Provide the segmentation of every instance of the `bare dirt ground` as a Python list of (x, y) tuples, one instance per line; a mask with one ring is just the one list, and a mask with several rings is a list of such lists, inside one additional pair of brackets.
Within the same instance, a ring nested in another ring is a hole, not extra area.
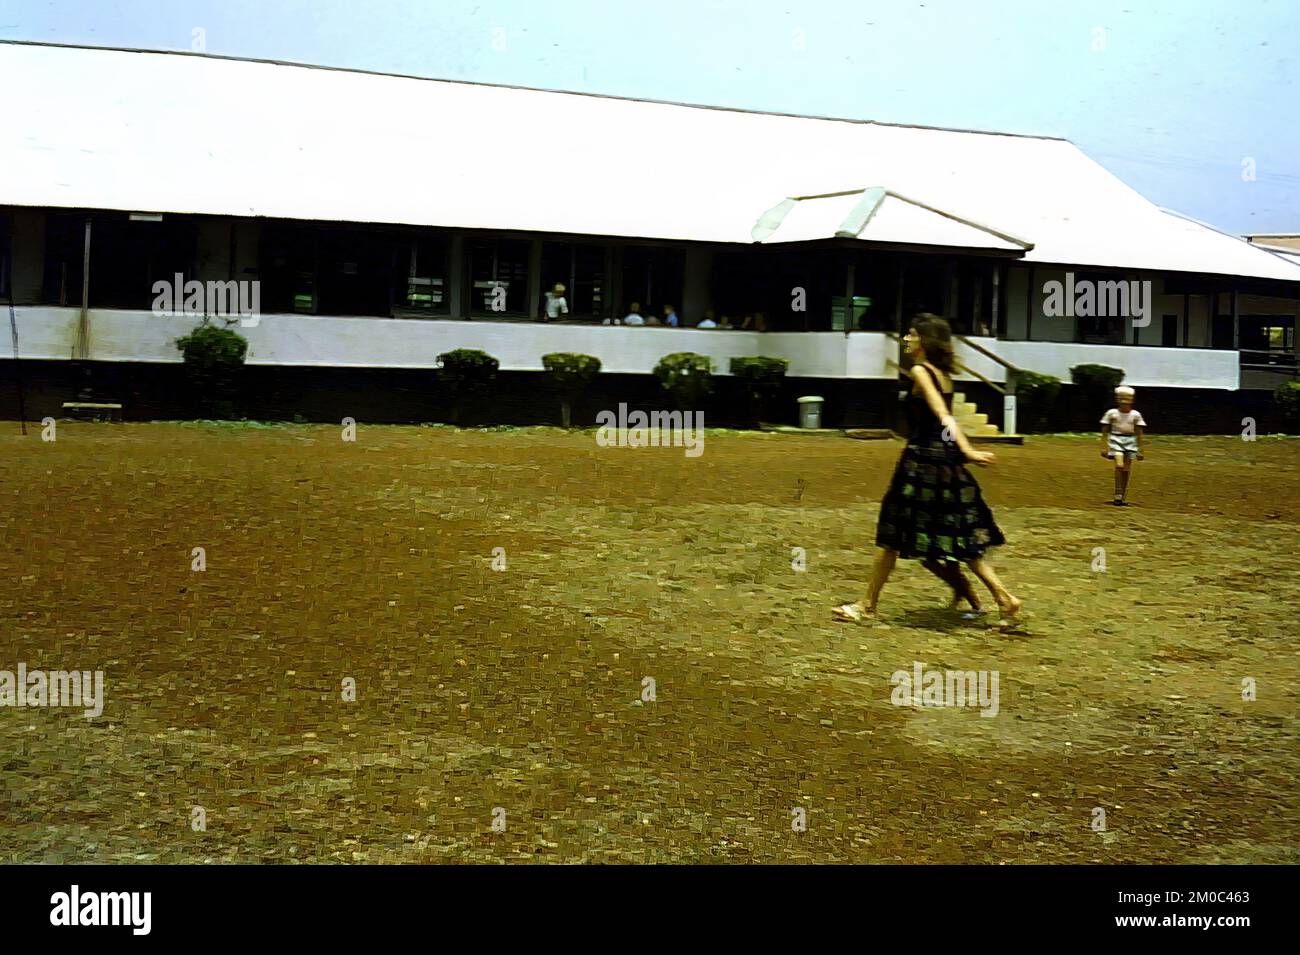
[[(333, 427), (61, 423), (54, 443), (4, 422), (0, 444), (0, 669), (103, 669), (107, 702), (98, 720), (69, 709), (0, 708), (0, 861), (369, 861), (1296, 862), (1300, 833), (1296, 609), (1299, 600), (1300, 440), (1152, 437), (1125, 510), (1109, 507), (1110, 469), (1095, 438), (1032, 438), (978, 474), (1009, 541), (994, 561), (1031, 616), (1008, 631), (964, 622), (947, 611), (941, 585), (912, 562), (900, 562), (875, 628), (832, 623), (830, 606), (859, 596), (869, 568), (876, 511), (900, 442), (710, 432), (701, 458), (677, 448), (597, 448), (593, 433), (361, 426), (354, 444)], [(991, 719), (975, 708), (893, 706), (891, 673), (924, 667), (999, 672), (1000, 705)], [(192, 571), (193, 547), (206, 548), (206, 571)], [(806, 572), (791, 568), (794, 547), (806, 549)], [(504, 548), (505, 570), (493, 570), (493, 548)]]

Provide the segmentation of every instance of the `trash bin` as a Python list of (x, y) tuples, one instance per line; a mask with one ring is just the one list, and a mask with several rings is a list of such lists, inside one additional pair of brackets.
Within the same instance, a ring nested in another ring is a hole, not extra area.
[(799, 417), (800, 427), (806, 429), (819, 429), (821, 425), (821, 415), (824, 399), (820, 396), (805, 396), (797, 399), (800, 413)]

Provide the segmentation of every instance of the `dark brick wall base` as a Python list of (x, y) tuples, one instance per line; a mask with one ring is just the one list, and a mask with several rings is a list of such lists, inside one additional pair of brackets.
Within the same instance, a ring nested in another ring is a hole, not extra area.
[[(258, 420), (297, 420), (334, 423), (349, 415), (360, 422), (409, 423), (450, 421), (453, 409), (433, 370), (347, 369), (323, 367), (249, 366), (243, 369), (233, 415)], [(62, 403), (89, 393), (96, 399), (122, 402), (124, 420), (168, 420), (210, 415), (211, 409), (194, 400), (183, 366), (174, 364), (0, 360), (0, 419), (17, 420), (18, 406), (15, 370), (22, 371), (28, 421), (60, 416)], [(1242, 417), (1254, 417), (1260, 434), (1283, 429), (1269, 392), (1162, 388), (1141, 388), (1138, 405), (1150, 422), (1153, 433), (1240, 434)], [(796, 424), (798, 396), (816, 394), (826, 398), (822, 424), (827, 427), (890, 427), (901, 431), (900, 385), (892, 380), (789, 379), (762, 417), (775, 423)], [(469, 403), (462, 411), (461, 424), (559, 424), (559, 403), (540, 372), (502, 372), (488, 396)], [(599, 410), (616, 410), (620, 401), (645, 411), (671, 409), (671, 402), (651, 375), (602, 374), (588, 395), (573, 408), (573, 425), (592, 425)], [(713, 395), (703, 408), (706, 426), (745, 427), (751, 425), (748, 397), (733, 378), (719, 376)], [(1093, 431), (1109, 404), (1090, 401), (1068, 384), (1050, 413), (1048, 430)], [(997, 424), (1002, 424), (1002, 395), (980, 383), (958, 385)]]

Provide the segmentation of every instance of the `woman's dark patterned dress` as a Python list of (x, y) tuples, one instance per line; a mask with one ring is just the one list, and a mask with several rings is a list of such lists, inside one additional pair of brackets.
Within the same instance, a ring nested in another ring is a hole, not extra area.
[[(907, 400), (909, 437), (881, 506), (875, 544), (897, 551), (901, 557), (912, 559), (963, 560), (978, 558), (989, 548), (1006, 542), (981, 494), (980, 488), (965, 464), (965, 457), (955, 442), (943, 439), (943, 427), (921, 395), (910, 393)], [(951, 410), (952, 393), (944, 394), (945, 405)]]

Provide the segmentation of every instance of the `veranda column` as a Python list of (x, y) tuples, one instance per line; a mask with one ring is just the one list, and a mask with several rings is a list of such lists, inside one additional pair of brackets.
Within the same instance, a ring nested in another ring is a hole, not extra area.
[(87, 214), (84, 227), (83, 270), (83, 277), (80, 312), (76, 350), (76, 358), (87, 359), (89, 355), (89, 322), (88, 317), (89, 297), (90, 259), (92, 228), (92, 218)]

